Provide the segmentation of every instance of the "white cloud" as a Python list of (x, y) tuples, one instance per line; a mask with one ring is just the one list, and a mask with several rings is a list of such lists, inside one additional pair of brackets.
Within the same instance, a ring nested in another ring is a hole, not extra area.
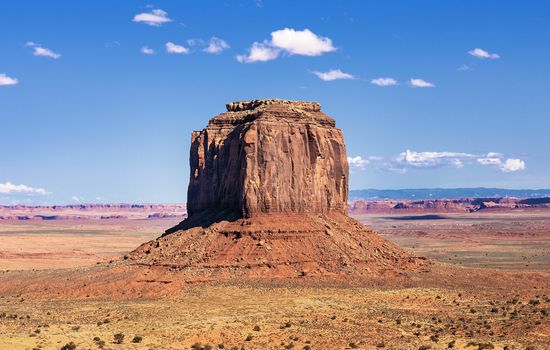
[(5, 74), (4, 73), (0, 73), (0, 86), (5, 86), (14, 85), (18, 84), (18, 79), (8, 76)]
[(523, 160), (514, 158), (509, 158), (511, 159), (506, 159), (506, 161), (501, 165), (500, 169), (505, 172), (513, 172), (523, 170), (526, 168), (525, 162)]
[(457, 68), (457, 70), (462, 71), (467, 71), (471, 69), (471, 67), (469, 65), (463, 64)]
[(365, 170), (367, 165), (371, 168), (381, 170), (396, 172), (404, 174), (411, 169), (462, 168), (476, 164), (493, 167), (507, 173), (519, 171), (526, 169), (525, 161), (517, 158), (506, 158), (503, 154), (495, 152), (491, 152), (484, 154), (475, 154), (463, 152), (439, 152), (435, 151), (419, 152), (407, 150), (390, 160), (385, 160), (383, 157), (371, 156), (365, 159), (359, 156), (353, 157), (348, 157), (348, 162), (351, 170)]
[(249, 50), (248, 55), (237, 55), (236, 58), (239, 62), (244, 63), (263, 62), (276, 59), (281, 53), (285, 53), (289, 55), (318, 56), (336, 50), (330, 38), (319, 36), (307, 29), (301, 31), (290, 28), (285, 28), (271, 33), (271, 40), (265, 40), (262, 42), (254, 42)]
[(360, 156), (357, 156), (353, 157), (347, 157), (348, 162), (349, 166), (353, 168), (364, 169), (370, 162), (369, 160), (365, 159)]
[(411, 78), (409, 82), (412, 87), (424, 88), (431, 87), (435, 87), (435, 84), (426, 81), (422, 79), (416, 78)]
[(58, 59), (62, 56), (61, 55), (49, 49), (40, 47), (35, 47), (34, 50), (33, 55), (38, 56), (49, 57), (54, 59)]
[(0, 183), (0, 194), (34, 194), (45, 195), (50, 194), (42, 188), (36, 188), (21, 184), (19, 185), (13, 184), (10, 182), (6, 182), (4, 183)]
[(373, 79), (372, 78), (371, 83), (378, 86), (384, 86), (382, 87), (388, 86), (392, 86), (397, 85), (397, 81), (395, 79), (388, 77), (381, 77), (379, 78)]
[(509, 158), (504, 161), (503, 155), (499, 153), (489, 153), (485, 156), (481, 157), (477, 159), (477, 162), (482, 165), (489, 166), (494, 166), (498, 167), (501, 171), (506, 172), (514, 172), (523, 170), (526, 168), (525, 161), (515, 158)]
[(149, 13), (141, 13), (133, 17), (133, 22), (143, 23), (152, 26), (160, 26), (165, 23), (173, 21), (173, 20), (169, 18), (167, 12), (160, 9), (154, 9)]
[(466, 164), (473, 164), (475, 159), (480, 165), (487, 166), (494, 166), (505, 172), (513, 172), (523, 170), (526, 168), (524, 160), (513, 158), (504, 159), (503, 153), (491, 152), (483, 155), (459, 152), (416, 152), (407, 150), (396, 157), (396, 163), (400, 165), (416, 168), (427, 168), (446, 167), (461, 168)]
[(348, 73), (343, 72), (339, 69), (334, 69), (336, 70), (332, 70), (325, 72), (316, 71), (312, 72), (314, 74), (322, 80), (325, 81), (331, 81), (341, 79), (352, 79), (356, 78), (352, 75)]
[(460, 168), (463, 167), (463, 160), (476, 157), (473, 154), (457, 152), (418, 152), (407, 150), (401, 153), (396, 159), (397, 163), (418, 168), (427, 168), (444, 166), (448, 166), (456, 168)]
[(71, 199), (76, 202), (81, 202), (85, 199), (82, 197), (76, 196), (72, 196)]
[(254, 42), (247, 55), (237, 55), (236, 58), (238, 62), (244, 63), (263, 62), (273, 60), (277, 58), (280, 53), (280, 49), (275, 49), (271, 47), (265, 43)]
[(36, 43), (32, 41), (27, 41), (25, 44), (26, 47), (34, 47), (33, 54), (35, 56), (49, 57), (55, 59), (59, 59), (61, 56), (61, 54), (57, 53), (50, 49), (42, 47), (41, 45)]
[(227, 42), (222, 39), (216, 37), (212, 37), (209, 42), (208, 46), (202, 50), (204, 51), (204, 52), (217, 54), (223, 51), (224, 50), (231, 48), (230, 47), (227, 43)]
[(487, 51), (480, 48), (476, 48), (467, 52), (469, 53), (469, 54), (475, 57), (482, 59), (496, 59), (500, 58), (500, 55), (495, 53), (490, 53)]
[(170, 42), (168, 42), (165, 44), (166, 50), (168, 53), (177, 54), (185, 54), (189, 53), (189, 49), (183, 46), (175, 44), (176, 43)]
[(154, 49), (148, 47), (148, 46), (144, 46), (140, 49), (141, 53), (148, 55), (152, 55), (156, 53), (155, 52)]
[(281, 49), (292, 55), (317, 56), (321, 55), (324, 53), (335, 51), (336, 49), (332, 44), (332, 40), (329, 38), (319, 36), (307, 29), (299, 31), (290, 28), (287, 28), (270, 33), (272, 37), (271, 43), (273, 46)]

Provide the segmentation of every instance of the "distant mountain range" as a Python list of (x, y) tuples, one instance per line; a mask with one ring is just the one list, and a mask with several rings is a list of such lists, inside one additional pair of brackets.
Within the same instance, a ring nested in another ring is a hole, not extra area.
[(514, 189), (492, 188), (427, 188), (425, 189), (372, 189), (350, 190), (349, 198), (352, 200), (359, 199), (422, 199), (445, 198), (484, 198), (505, 197), (528, 198), (550, 197), (550, 189)]

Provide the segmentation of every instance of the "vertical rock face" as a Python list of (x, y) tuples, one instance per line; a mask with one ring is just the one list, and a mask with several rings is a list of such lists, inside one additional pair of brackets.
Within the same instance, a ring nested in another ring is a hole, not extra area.
[(335, 127), (335, 121), (322, 112), (319, 103), (268, 99), (228, 103), (226, 112), (211, 119), (205, 129), (193, 132), (190, 159), (190, 179), (188, 191), (188, 212), (190, 219), (203, 213), (214, 214), (234, 213), (247, 217), (262, 213), (326, 213), (332, 211), (346, 213), (348, 192), (348, 166), (342, 132)]

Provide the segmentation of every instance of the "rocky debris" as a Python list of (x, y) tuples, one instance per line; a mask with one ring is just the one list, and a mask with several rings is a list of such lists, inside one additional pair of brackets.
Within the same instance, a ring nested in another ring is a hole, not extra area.
[(237, 277), (302, 277), (316, 275), (379, 275), (385, 273), (395, 274), (429, 265), (425, 259), (412, 257), (395, 245), (383, 239), (347, 215), (348, 181), (348, 166), (342, 131), (336, 128), (334, 120), (322, 112), (319, 103), (271, 99), (228, 103), (226, 112), (214, 117), (202, 131), (193, 132), (190, 154), (190, 180), (188, 192), (188, 219), (168, 231), (164, 236), (144, 244), (127, 256), (132, 264), (147, 266), (163, 266), (181, 273), (191, 279), (202, 278), (221, 279)]
[(204, 228), (199, 226), (185, 230), (180, 230), (144, 244), (129, 255), (134, 262), (143, 265), (164, 266), (194, 278), (198, 276), (219, 279), (238, 277), (292, 277), (341, 274), (368, 275), (387, 273), (393, 274), (425, 266), (429, 263), (424, 259), (412, 257), (398, 247), (382, 238), (353, 219), (339, 212), (332, 212), (327, 214), (297, 213), (273, 213), (258, 215), (251, 218), (242, 218), (235, 221), (221, 221)]

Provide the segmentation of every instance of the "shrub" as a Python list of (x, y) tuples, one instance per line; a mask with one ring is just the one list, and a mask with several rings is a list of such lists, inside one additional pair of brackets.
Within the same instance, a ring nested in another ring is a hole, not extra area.
[(61, 347), (61, 350), (75, 350), (76, 348), (76, 344), (75, 346), (74, 342), (70, 342)]
[(136, 335), (136, 337), (135, 335), (131, 342), (134, 343), (139, 343), (144, 339), (140, 336)]
[(125, 337), (123, 333), (118, 333), (114, 334), (114, 343), (117, 344), (122, 344), (124, 340)]

